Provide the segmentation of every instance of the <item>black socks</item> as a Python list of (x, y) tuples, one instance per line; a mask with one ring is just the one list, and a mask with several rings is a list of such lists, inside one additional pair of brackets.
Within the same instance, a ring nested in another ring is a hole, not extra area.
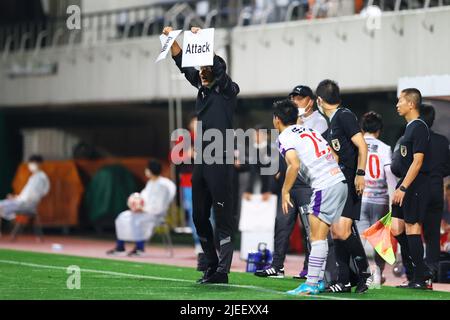
[(414, 265), (414, 282), (423, 282), (424, 278), (425, 267), (423, 258), (424, 254), (424, 250), (421, 235), (407, 235), (408, 244), (411, 258)]
[(349, 237), (345, 240), (343, 242), (347, 250), (352, 257), (356, 265), (358, 274), (365, 273), (368, 271), (369, 266), (366, 254), (364, 248), (360, 239), (352, 232)]
[(337, 262), (339, 267), (338, 282), (345, 284), (349, 283), (349, 271), (350, 273), (349, 267), (350, 255), (344, 243), (344, 241), (338, 239), (334, 239), (334, 247), (336, 259), (336, 263)]
[(403, 266), (405, 267), (406, 274), (408, 281), (411, 281), (413, 277), (413, 270), (412, 259), (410, 255), (408, 240), (405, 231), (401, 234), (394, 237), (397, 239), (397, 240), (401, 247), (401, 253)]

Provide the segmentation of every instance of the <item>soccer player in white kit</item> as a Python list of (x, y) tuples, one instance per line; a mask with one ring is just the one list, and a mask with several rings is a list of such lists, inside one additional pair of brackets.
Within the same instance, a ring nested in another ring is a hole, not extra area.
[(311, 229), (310, 239), (311, 243), (311, 250), (309, 258), (307, 281), (294, 290), (288, 291), (289, 294), (297, 295), (310, 294), (317, 294), (324, 289), (323, 280), (328, 250), (327, 237), (330, 227), (341, 216), (346, 200), (348, 190), (344, 176), (339, 167), (326, 140), (315, 130), (296, 124), (298, 111), (291, 100), (283, 100), (274, 103), (274, 111), (273, 122), (274, 126), (280, 133), (277, 143), (280, 152), (283, 156), (287, 164), (286, 176), (282, 190), (282, 208), (284, 213), (288, 212), (289, 206), (293, 206), (290, 199), (290, 191), (296, 179), (298, 174), (309, 184), (312, 190), (311, 200), (309, 206), (309, 221)]
[[(371, 111), (363, 115), (361, 122), (361, 127), (364, 134), (364, 138), (368, 146), (368, 159), (366, 167), (365, 184), (366, 186), (363, 193), (362, 199), (360, 220), (356, 222), (358, 230), (361, 233), (379, 220), (383, 216), (389, 212), (389, 200), (396, 186), (397, 180), (390, 168), (392, 157), (392, 152), (390, 147), (378, 139), (383, 126), (381, 115)], [(375, 252), (375, 257), (376, 267), (373, 273), (373, 277), (372, 288), (380, 288), (382, 276), (385, 264), (385, 260)]]

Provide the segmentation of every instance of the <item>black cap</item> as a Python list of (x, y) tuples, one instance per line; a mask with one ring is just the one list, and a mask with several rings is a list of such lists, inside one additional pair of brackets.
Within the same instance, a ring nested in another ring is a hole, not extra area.
[(304, 97), (310, 97), (311, 99), (315, 99), (313, 92), (310, 87), (301, 85), (299, 85), (295, 87), (289, 95), (289, 97), (295, 96), (296, 95)]

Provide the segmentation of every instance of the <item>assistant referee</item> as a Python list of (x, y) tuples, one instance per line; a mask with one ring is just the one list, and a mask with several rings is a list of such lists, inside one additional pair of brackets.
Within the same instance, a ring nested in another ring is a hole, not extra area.
[(407, 272), (411, 270), (408, 283), (398, 287), (404, 287), (414, 289), (428, 289), (424, 275), (427, 268), (424, 262), (424, 248), (422, 242), (422, 227), (430, 197), (430, 132), (426, 122), (419, 118), (422, 99), (420, 91), (415, 88), (409, 88), (401, 91), (396, 107), (399, 115), (405, 118), (407, 122), (405, 133), (399, 142), (399, 149), (395, 151), (391, 167), (392, 172), (400, 178), (392, 198), (392, 233), (398, 241), (401, 247), (402, 260)]

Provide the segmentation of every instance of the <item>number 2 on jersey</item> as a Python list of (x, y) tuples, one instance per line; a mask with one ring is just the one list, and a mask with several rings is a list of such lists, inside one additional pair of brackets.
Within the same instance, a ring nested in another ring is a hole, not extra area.
[(318, 142), (322, 142), (322, 140), (316, 136), (316, 135), (313, 131), (311, 135), (307, 133), (302, 133), (300, 136), (300, 138), (305, 138), (305, 137), (309, 138), (313, 142), (315, 150), (316, 156), (318, 158), (319, 158), (327, 153), (327, 150), (319, 150), (319, 147)]

